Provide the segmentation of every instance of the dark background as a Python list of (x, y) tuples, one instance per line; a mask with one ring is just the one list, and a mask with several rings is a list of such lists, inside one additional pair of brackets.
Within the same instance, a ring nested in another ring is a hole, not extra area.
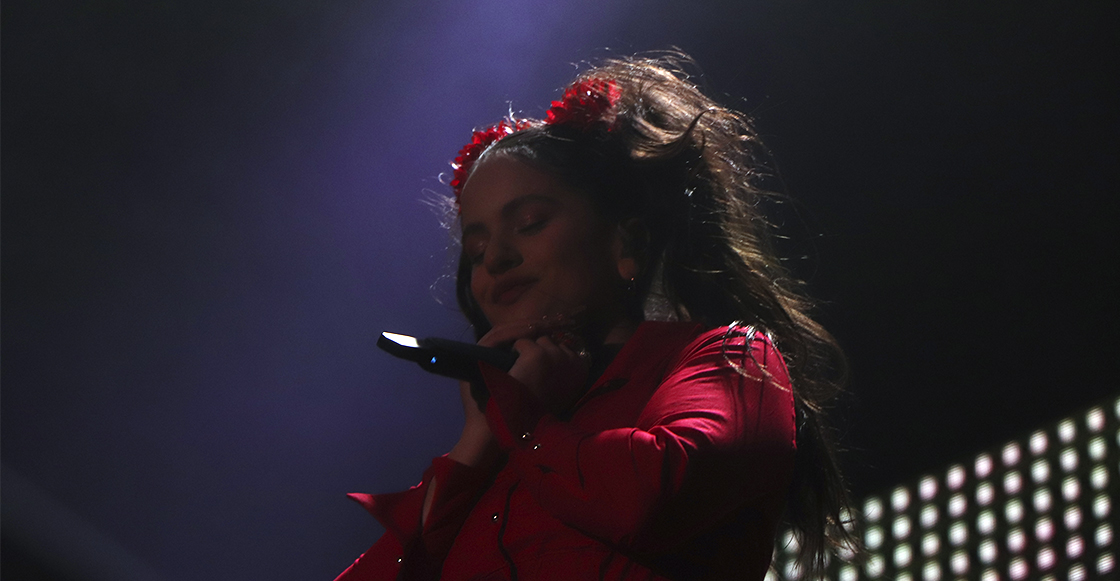
[(402, 489), (455, 440), (461, 416), (454, 387), (374, 351), (380, 330), (467, 338), (467, 327), (450, 302), (448, 235), (422, 201), (474, 127), (498, 120), (509, 108), (539, 117), (582, 60), (676, 45), (696, 57), (709, 92), (754, 116), (775, 157), (784, 189), (800, 202), (784, 214), (793, 267), (822, 301), (822, 318), (846, 347), (853, 365), (850, 392), (837, 406), (853, 489), (860, 496), (945, 466), (1117, 392), (1120, 141), (1117, 46), (1120, 4), (1110, 1), (817, 1), (699, 2), (584, 0), (565, 2), (3, 2), (2, 17), (2, 440), (5, 568), (36, 560), (119, 578), (331, 579), (376, 538), (380, 528), (341, 493)]

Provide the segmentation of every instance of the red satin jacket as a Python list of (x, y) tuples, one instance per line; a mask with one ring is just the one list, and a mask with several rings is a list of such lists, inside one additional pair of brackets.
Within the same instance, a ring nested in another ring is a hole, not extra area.
[[(486, 411), (491, 429), (506, 454), (497, 466), (469, 467), (443, 457), (435, 458), (419, 485), (399, 493), (377, 495), (351, 494), (385, 526), (386, 533), (335, 581), (400, 579), (490, 580), (661, 579), (763, 579), (770, 563), (777, 523), (781, 515), (792, 472), (795, 443), (794, 405), (785, 363), (768, 339), (760, 333), (749, 336), (722, 328), (706, 331), (698, 323), (643, 323), (564, 422), (544, 412), (524, 386), (498, 370), (484, 366), (483, 373), (491, 395)], [(433, 476), (438, 482), (426, 524), (421, 527), (421, 509)]]

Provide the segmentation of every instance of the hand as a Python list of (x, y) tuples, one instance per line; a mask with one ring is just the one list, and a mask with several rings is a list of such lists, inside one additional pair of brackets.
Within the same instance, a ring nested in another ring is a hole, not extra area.
[(512, 343), (512, 348), (520, 355), (508, 374), (527, 387), (531, 393), (553, 414), (559, 414), (567, 410), (583, 395), (586, 385), (589, 367), (589, 358), (580, 338), (569, 330), (573, 325), (568, 318), (560, 317), (551, 317), (544, 320), (525, 321), (505, 324), (494, 328), (478, 341), (480, 345), (495, 346)]

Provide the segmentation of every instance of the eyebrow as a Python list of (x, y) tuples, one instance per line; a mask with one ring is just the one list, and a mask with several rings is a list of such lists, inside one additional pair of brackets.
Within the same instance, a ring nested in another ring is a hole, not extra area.
[[(534, 203), (544, 203), (554, 206), (558, 206), (563, 203), (552, 197), (540, 194), (530, 194), (516, 198), (506, 203), (502, 208), (500, 212), (502, 220), (507, 220), (525, 206)], [(474, 222), (463, 227), (461, 235), (464, 239), (469, 236), (486, 231), (486, 227), (478, 222)]]

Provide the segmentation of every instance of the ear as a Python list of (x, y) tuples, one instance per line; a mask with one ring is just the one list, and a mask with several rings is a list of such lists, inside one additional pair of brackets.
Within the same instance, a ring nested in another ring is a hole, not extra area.
[(643, 221), (637, 217), (621, 221), (616, 228), (614, 243), (614, 258), (621, 278), (628, 281), (637, 278), (641, 272), (644, 254), (649, 242), (649, 234)]

